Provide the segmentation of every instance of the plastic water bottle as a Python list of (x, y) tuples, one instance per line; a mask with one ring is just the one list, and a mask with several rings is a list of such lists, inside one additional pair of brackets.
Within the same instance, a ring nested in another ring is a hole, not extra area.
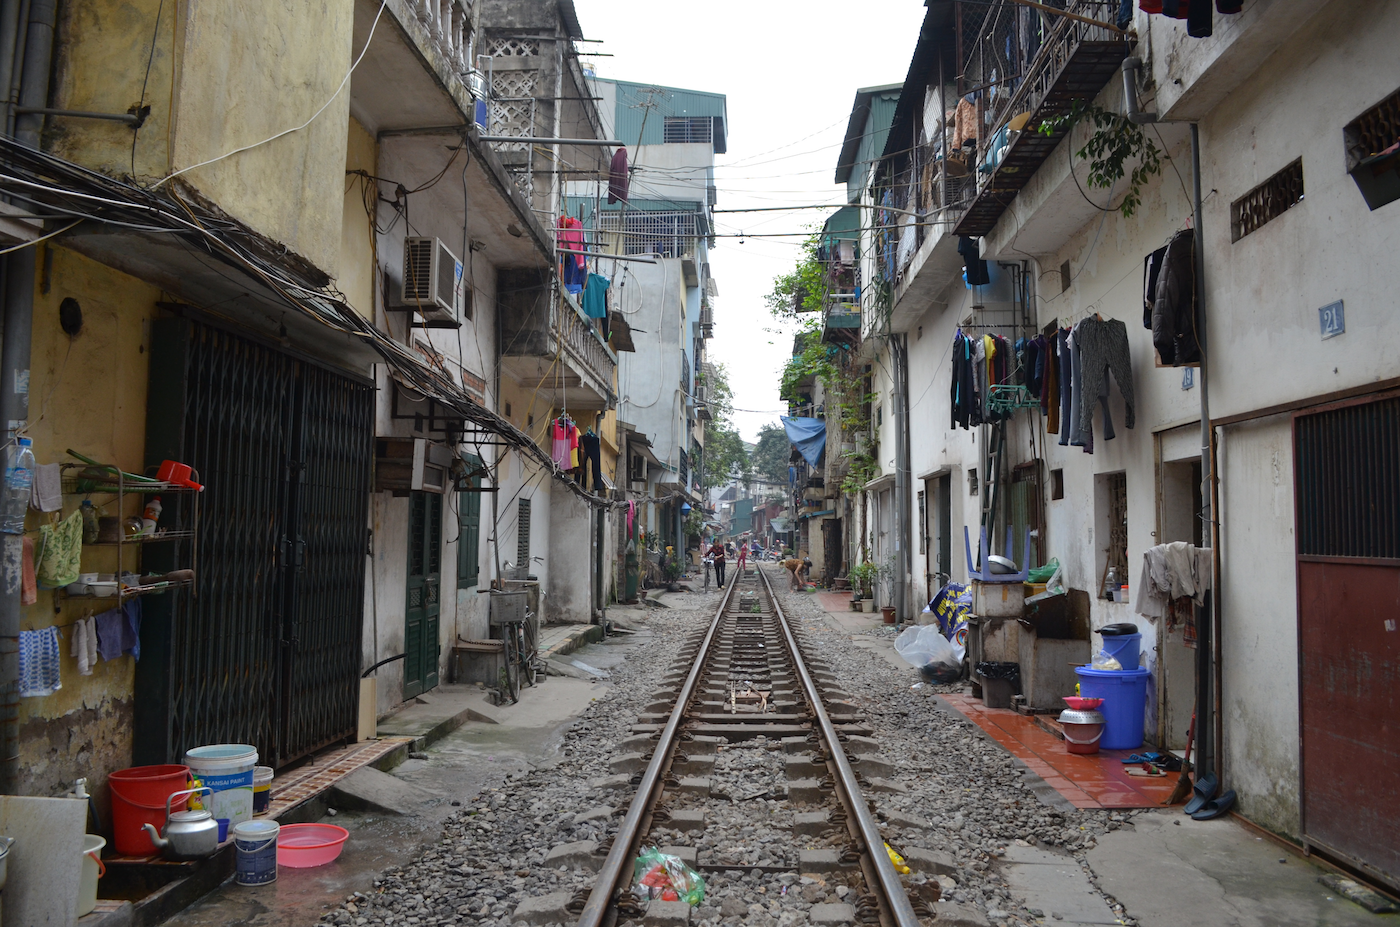
[(7, 534), (22, 535), (25, 529), (25, 518), (30, 502), (36, 463), (31, 449), (32, 441), (28, 438), (19, 438), (17, 447), (11, 449), (4, 482), (4, 508), (0, 515), (0, 530)]

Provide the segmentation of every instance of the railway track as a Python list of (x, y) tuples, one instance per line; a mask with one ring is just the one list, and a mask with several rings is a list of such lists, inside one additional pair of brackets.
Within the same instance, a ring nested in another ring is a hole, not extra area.
[[(912, 927), (933, 914), (925, 899), (910, 899), (888, 854), (861, 784), (884, 770), (868, 726), (824, 664), (804, 659), (801, 633), (788, 622), (761, 568), (750, 577), (731, 581), (708, 628), (679, 642), (675, 663), (611, 763), (615, 770), (632, 771), (636, 792), (591, 889), (580, 890), (570, 907), (579, 927), (602, 927), (642, 918), (645, 903), (632, 893), (633, 864), (641, 848), (655, 844), (671, 846), (709, 880), (726, 871), (760, 869), (787, 886), (812, 873), (831, 886), (843, 886), (821, 912), (820, 922)], [(773, 856), (762, 867), (735, 861), (705, 837), (716, 803), (735, 803), (753, 816), (753, 837), (764, 836)], [(725, 765), (739, 757), (751, 767), (781, 767), (776, 779), (784, 784), (749, 795), (735, 793), (731, 774), (724, 788), (715, 788)]]

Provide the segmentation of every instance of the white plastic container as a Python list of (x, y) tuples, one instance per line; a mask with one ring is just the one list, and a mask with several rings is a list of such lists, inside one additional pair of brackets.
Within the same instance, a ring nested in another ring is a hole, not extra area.
[(105, 838), (91, 834), (85, 834), (83, 847), (77, 909), (77, 916), (81, 917), (93, 911), (96, 906), (98, 881), (105, 869), (100, 861), (100, 854), (106, 843)]
[(185, 755), (185, 762), (190, 768), (191, 774), (212, 790), (213, 794), (205, 799), (207, 809), (213, 812), (215, 819), (229, 819), (231, 831), (241, 822), (250, 821), (253, 817), (253, 790), (254, 768), (258, 759), (257, 749), (251, 745), (221, 744), (191, 748)]

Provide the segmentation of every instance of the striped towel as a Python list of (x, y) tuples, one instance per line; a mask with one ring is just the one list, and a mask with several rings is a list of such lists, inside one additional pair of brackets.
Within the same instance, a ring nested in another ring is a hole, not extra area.
[(42, 697), (50, 695), (61, 687), (60, 674), (61, 649), (57, 627), (52, 626), (42, 629), (20, 632), (19, 649), (20, 677), (20, 697)]

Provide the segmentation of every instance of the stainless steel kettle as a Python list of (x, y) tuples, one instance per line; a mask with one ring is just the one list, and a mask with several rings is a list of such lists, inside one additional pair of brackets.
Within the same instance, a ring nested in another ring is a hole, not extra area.
[(210, 810), (190, 810), (171, 812), (171, 803), (174, 798), (204, 792), (212, 794), (208, 786), (174, 793), (167, 798), (166, 807), (167, 815), (163, 836), (158, 834), (154, 826), (148, 823), (141, 825), (154, 844), (163, 850), (166, 857), (172, 860), (186, 860), (204, 858), (214, 853), (218, 847), (218, 825)]

